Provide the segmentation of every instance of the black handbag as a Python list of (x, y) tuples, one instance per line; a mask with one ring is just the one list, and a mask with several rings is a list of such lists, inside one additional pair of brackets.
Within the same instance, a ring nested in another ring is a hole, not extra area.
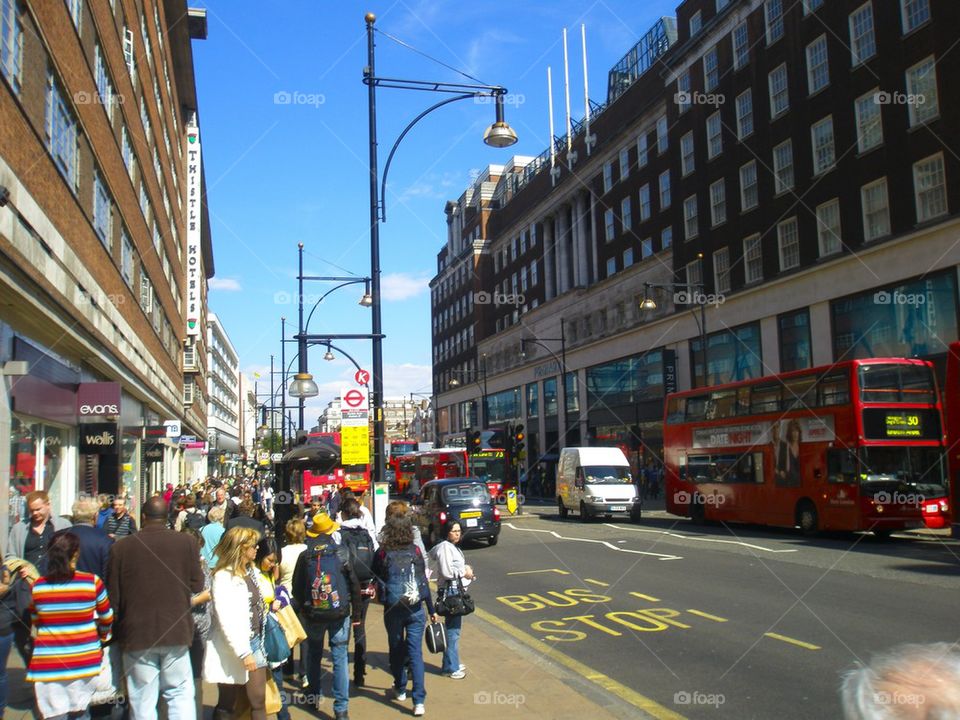
[(475, 609), (475, 604), (473, 600), (464, 588), (461, 578), (457, 577), (453, 582), (438, 590), (436, 609), (438, 615), (446, 617), (464, 616), (473, 613)]
[(425, 638), (428, 651), (435, 654), (445, 652), (446, 648), (446, 634), (444, 624), (438, 622), (436, 623), (428, 623), (426, 627)]

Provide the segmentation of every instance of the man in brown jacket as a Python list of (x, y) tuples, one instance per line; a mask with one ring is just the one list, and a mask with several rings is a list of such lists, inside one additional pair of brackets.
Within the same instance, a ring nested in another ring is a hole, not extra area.
[(167, 506), (161, 497), (152, 497), (143, 504), (141, 532), (117, 541), (111, 551), (107, 582), (110, 599), (115, 612), (115, 634), (121, 644), (132, 720), (156, 720), (158, 699), (161, 694), (167, 704), (169, 720), (194, 720), (196, 715), (194, 682), (189, 653), (194, 631), (191, 613), (191, 597), (204, 589), (197, 542), (191, 535), (166, 529)]

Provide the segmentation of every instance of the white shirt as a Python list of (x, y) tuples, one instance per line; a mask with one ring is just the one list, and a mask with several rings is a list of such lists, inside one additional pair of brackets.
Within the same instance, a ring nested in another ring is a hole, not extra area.
[(461, 578), (465, 589), (472, 581), (463, 577), (466, 570), (465, 558), (462, 552), (456, 545), (449, 541), (443, 541), (435, 546), (429, 553), (430, 568), (436, 573), (438, 587), (444, 587), (457, 577)]

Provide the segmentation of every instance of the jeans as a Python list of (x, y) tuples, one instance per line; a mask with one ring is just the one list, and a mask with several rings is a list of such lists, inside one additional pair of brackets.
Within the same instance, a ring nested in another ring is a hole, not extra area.
[(4, 635), (0, 635), (0, 718), (2, 718), (6, 708), (7, 702), (8, 687), (7, 664), (11, 647), (14, 641), (14, 632)]
[[(290, 720), (289, 710), (285, 701), (285, 695), (283, 689), (283, 665), (278, 665), (272, 672), (273, 678), (279, 692), (280, 692), (281, 704), (281, 708), (277, 714), (277, 720)], [(198, 720), (202, 717), (203, 716), (198, 716)]]
[(46, 719), (49, 720), (89, 720), (90, 718), (89, 707), (87, 710), (72, 712)]
[(407, 660), (410, 659), (413, 686), (412, 697), (415, 704), (423, 704), (426, 696), (424, 681), (424, 664), (422, 650), (425, 625), (425, 612), (421, 604), (415, 611), (398, 605), (384, 611), (384, 623), (387, 633), (389, 648), (389, 663), (394, 682), (394, 687), (399, 691), (405, 691), (407, 683)]
[(362, 681), (366, 671), (366, 638), (365, 623), (367, 612), (371, 599), (369, 596), (363, 596), (361, 601), (360, 624), (353, 628), (354, 640), (354, 679)]
[(333, 671), (333, 691), (334, 699), (333, 708), (335, 713), (347, 712), (348, 706), (349, 681), (348, 662), (348, 646), (350, 635), (351, 621), (349, 616), (329, 623), (304, 624), (307, 633), (308, 655), (307, 675), (310, 692), (318, 698), (322, 695), (321, 686), (321, 666), (324, 637), (329, 632)]
[(160, 646), (144, 650), (123, 652), (123, 664), (127, 679), (127, 689), (131, 720), (156, 720), (158, 700), (161, 695), (168, 706), (167, 720), (195, 720), (196, 714), (194, 681), (188, 646)]
[(446, 644), (446, 648), (443, 654), (441, 672), (446, 673), (458, 672), (460, 666), (459, 651), (459, 644), (462, 622), (462, 616), (449, 616), (445, 618)]

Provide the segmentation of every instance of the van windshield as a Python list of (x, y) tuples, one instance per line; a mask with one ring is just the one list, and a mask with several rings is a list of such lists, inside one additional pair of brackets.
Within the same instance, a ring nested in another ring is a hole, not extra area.
[(583, 469), (586, 484), (632, 484), (632, 477), (628, 466), (608, 466), (600, 465), (598, 466), (584, 466)]

